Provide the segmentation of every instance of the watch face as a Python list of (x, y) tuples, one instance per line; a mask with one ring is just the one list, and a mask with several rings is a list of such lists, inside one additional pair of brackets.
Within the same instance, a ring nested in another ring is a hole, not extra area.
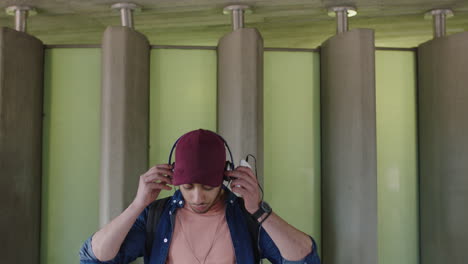
[(262, 209), (266, 212), (268, 213), (272, 210), (268, 203), (264, 202), (262, 202), (261, 205)]

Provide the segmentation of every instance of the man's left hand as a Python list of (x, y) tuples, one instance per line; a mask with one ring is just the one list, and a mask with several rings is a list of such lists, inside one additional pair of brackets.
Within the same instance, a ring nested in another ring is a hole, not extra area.
[(231, 187), (232, 191), (239, 194), (243, 197), (246, 210), (251, 214), (255, 213), (259, 208), (260, 199), (260, 195), (257, 178), (251, 169), (243, 166), (239, 166), (233, 171), (226, 171), (225, 174), (226, 176), (235, 178), (231, 183)]

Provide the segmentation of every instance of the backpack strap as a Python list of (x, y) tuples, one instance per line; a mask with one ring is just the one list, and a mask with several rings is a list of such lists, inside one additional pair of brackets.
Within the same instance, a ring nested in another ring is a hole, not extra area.
[(165, 206), (167, 202), (172, 197), (168, 197), (166, 198), (160, 199), (153, 202), (149, 205), (149, 209), (146, 224), (146, 231), (145, 252), (148, 257), (151, 253), (151, 251), (156, 230), (161, 216)]

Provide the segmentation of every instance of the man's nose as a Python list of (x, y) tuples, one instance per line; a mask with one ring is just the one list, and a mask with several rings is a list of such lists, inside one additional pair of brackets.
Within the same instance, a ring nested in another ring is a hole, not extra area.
[(199, 204), (204, 202), (204, 196), (201, 190), (197, 188), (194, 191), (193, 195), (194, 203)]

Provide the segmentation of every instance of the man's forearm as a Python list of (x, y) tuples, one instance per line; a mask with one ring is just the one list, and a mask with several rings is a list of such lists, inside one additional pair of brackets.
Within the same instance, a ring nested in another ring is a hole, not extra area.
[(100, 261), (107, 261), (113, 259), (117, 254), (125, 238), (135, 221), (139, 215), (144, 209), (144, 207), (132, 203), (127, 209), (100, 230), (93, 235), (92, 240), (92, 249), (94, 254), (98, 259)]
[[(312, 242), (309, 236), (297, 229), (292, 226), (285, 221), (273, 212), (272, 212), (270, 216), (263, 222), (262, 226), (269, 235), (275, 244), (278, 248), (283, 258), (293, 261), (300, 260), (302, 259), (310, 253), (311, 254)], [(264, 214), (260, 219), (260, 220), (267, 216)]]

